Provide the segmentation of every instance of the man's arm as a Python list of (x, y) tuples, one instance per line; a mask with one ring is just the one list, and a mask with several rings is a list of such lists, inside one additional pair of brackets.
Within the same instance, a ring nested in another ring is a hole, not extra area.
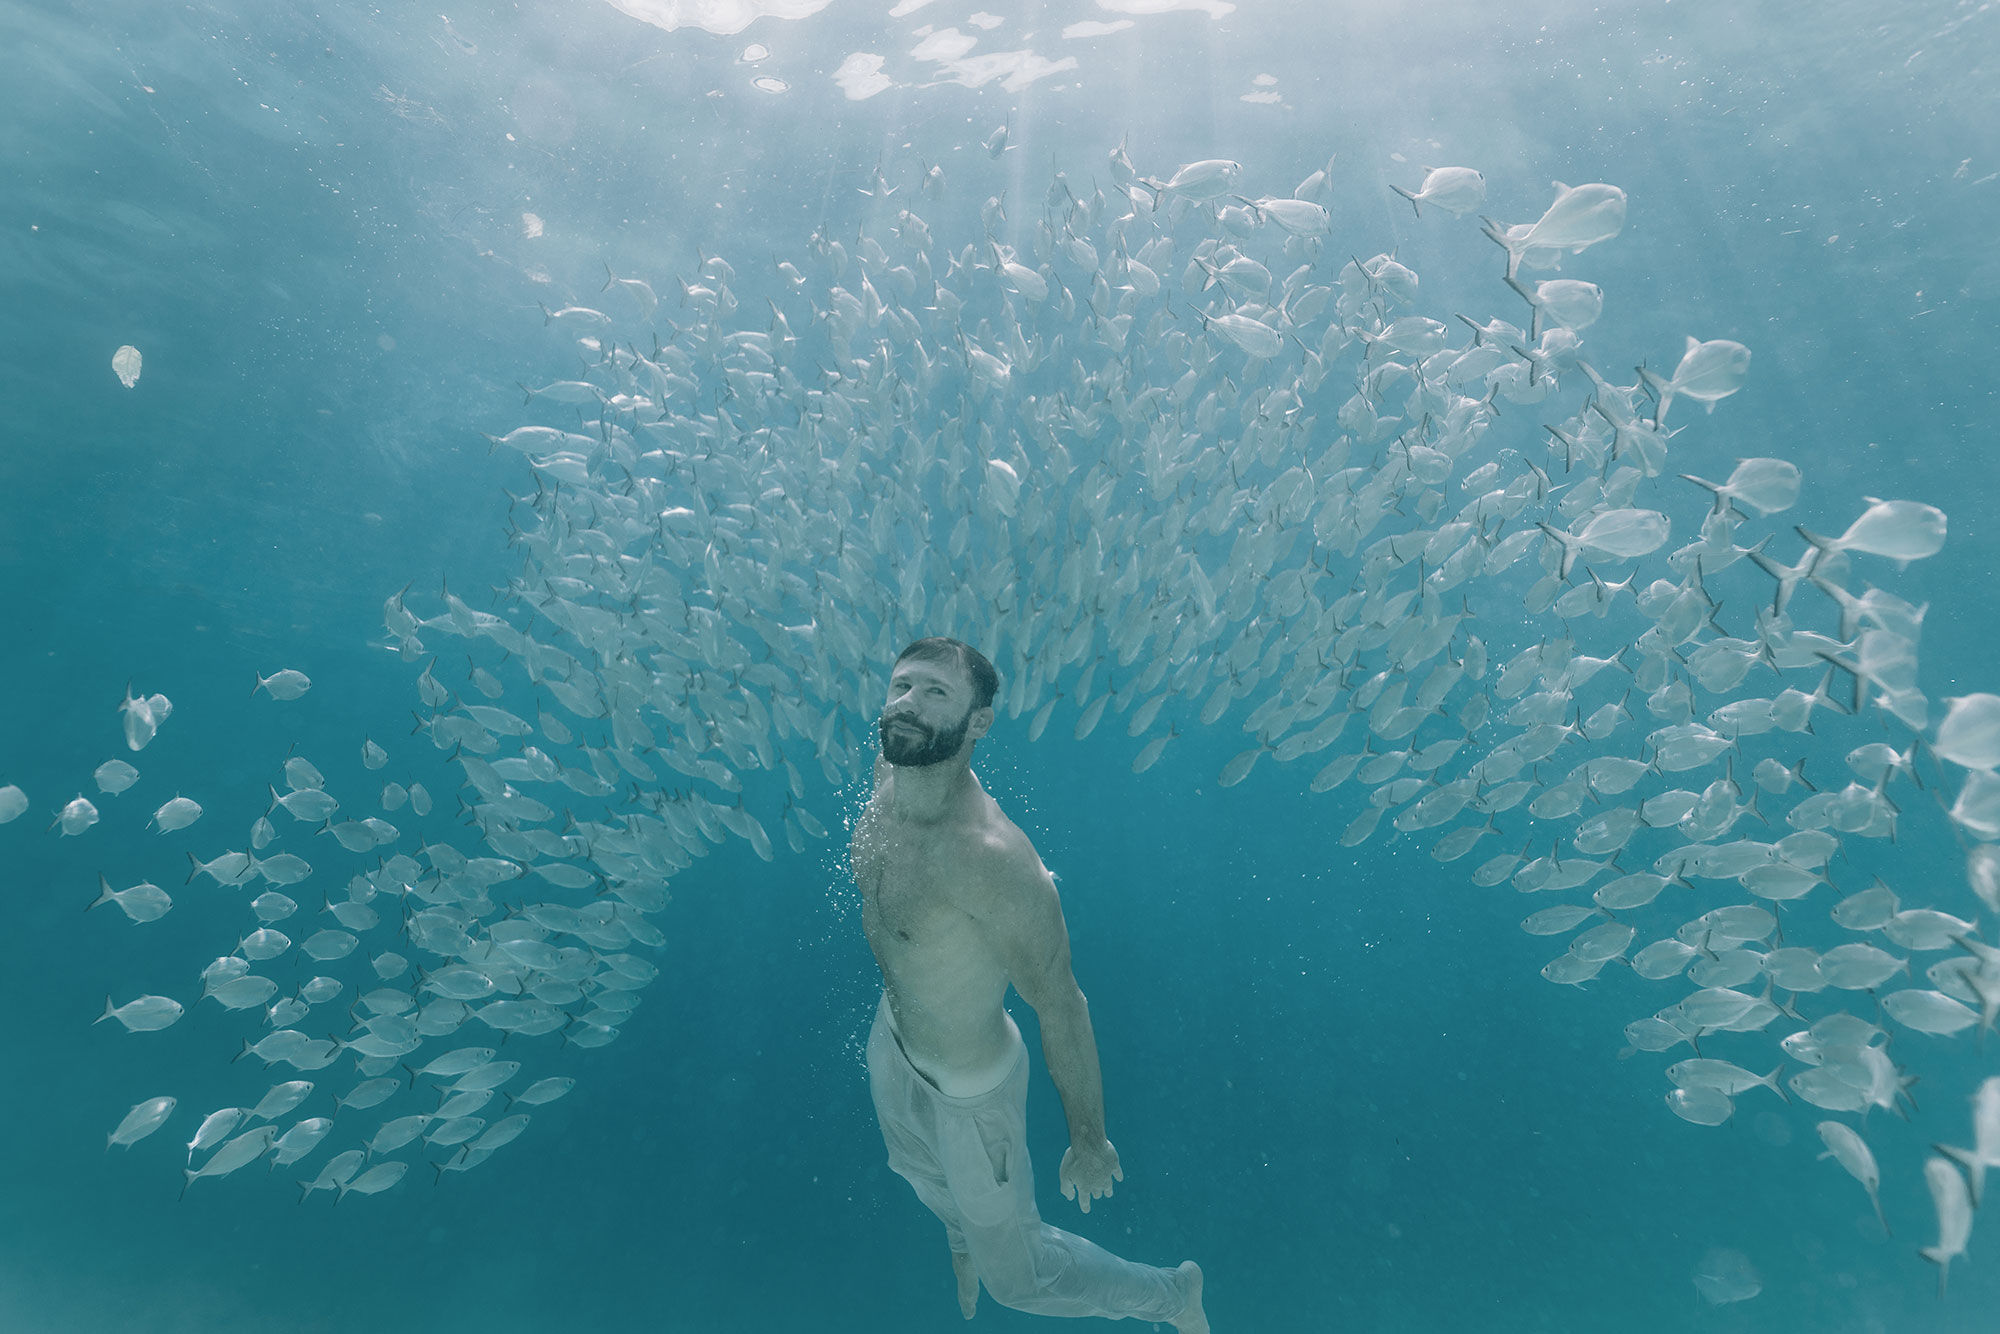
[(1106, 1138), (1101, 1071), (1087, 1002), (1073, 974), (1069, 941), (1055, 884), (1025, 839), (1016, 834), (1009, 846), (997, 847), (981, 893), (965, 904), (1006, 968), (1016, 991), (1036, 1012), (1041, 1029), (1044, 1058), (1063, 1103), (1073, 1143), (1060, 1171), (1065, 1197), (1075, 1194), (1086, 1213), (1092, 1197), (1111, 1194), (1111, 1180), (1123, 1178), (1115, 1152)]

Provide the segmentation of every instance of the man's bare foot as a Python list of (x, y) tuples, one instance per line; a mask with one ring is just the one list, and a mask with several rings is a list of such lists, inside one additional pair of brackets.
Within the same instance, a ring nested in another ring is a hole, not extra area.
[(1199, 1266), (1190, 1260), (1182, 1263), (1177, 1269), (1188, 1276), (1187, 1304), (1181, 1313), (1170, 1322), (1180, 1334), (1210, 1334), (1210, 1326), (1202, 1302), (1203, 1276)]
[[(952, 1257), (953, 1270), (957, 1281), (959, 1307), (964, 1318), (969, 1321), (974, 1317), (979, 1293), (979, 1281), (969, 1254), (953, 1252)], [(1207, 1329), (1204, 1322), (1202, 1329)]]

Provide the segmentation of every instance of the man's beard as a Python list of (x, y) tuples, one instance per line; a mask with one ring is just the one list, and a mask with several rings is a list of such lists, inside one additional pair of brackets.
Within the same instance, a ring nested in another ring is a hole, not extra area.
[(910, 718), (882, 719), (879, 728), (883, 757), (889, 764), (900, 767), (923, 767), (937, 764), (949, 759), (959, 751), (968, 729), (973, 710), (969, 709), (956, 727), (934, 732)]

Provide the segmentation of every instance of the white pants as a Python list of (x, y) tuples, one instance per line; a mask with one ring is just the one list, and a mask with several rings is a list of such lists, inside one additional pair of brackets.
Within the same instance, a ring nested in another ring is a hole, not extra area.
[(952, 1252), (969, 1255), (990, 1296), (1005, 1305), (1038, 1314), (1170, 1321), (1186, 1307), (1186, 1278), (1178, 1271), (1124, 1261), (1081, 1237), (1042, 1223), (1036, 1208), (1026, 1141), (1025, 1104), (1029, 1065), (1024, 1044), (1008, 1076), (991, 1092), (967, 1099), (943, 1094), (911, 1065), (891, 1027), (885, 994), (870, 1033), (867, 1054), (870, 1084), (891, 1168), (909, 1181), (921, 1200), (944, 1223)]

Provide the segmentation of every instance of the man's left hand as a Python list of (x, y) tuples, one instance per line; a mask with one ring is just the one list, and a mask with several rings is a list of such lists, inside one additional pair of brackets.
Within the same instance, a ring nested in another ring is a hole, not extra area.
[(1091, 1199), (1110, 1196), (1113, 1192), (1113, 1182), (1123, 1180), (1123, 1175), (1116, 1150), (1108, 1140), (1100, 1140), (1093, 1145), (1073, 1143), (1063, 1157), (1059, 1170), (1059, 1180), (1063, 1197), (1076, 1199), (1084, 1213), (1089, 1213)]

